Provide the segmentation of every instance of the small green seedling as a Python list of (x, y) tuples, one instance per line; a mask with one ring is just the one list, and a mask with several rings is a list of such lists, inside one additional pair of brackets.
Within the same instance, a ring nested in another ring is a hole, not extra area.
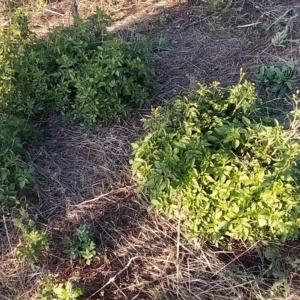
[(166, 42), (166, 38), (160, 37), (158, 40), (153, 43), (153, 48), (154, 52), (155, 50), (157, 51), (161, 51), (164, 46), (165, 46)]
[(162, 13), (159, 18), (159, 20), (162, 25), (166, 25), (168, 20), (169, 15), (166, 13)]
[(79, 227), (73, 235), (71, 239), (69, 244), (69, 248), (64, 252), (69, 254), (72, 260), (79, 258), (82, 258), (86, 260), (86, 265), (90, 265), (91, 261), (96, 258), (96, 245), (94, 241), (93, 240), (93, 234), (92, 229), (90, 225), (84, 224)]
[(83, 290), (80, 288), (75, 288), (72, 283), (72, 282), (68, 280), (65, 284), (61, 283), (57, 284), (55, 282), (56, 276), (54, 275), (49, 275), (44, 278), (43, 283), (44, 284), (43, 288), (39, 293), (39, 294), (36, 299), (37, 300), (75, 300), (83, 294)]
[(35, 220), (30, 219), (29, 214), (25, 210), (21, 210), (21, 217), (18, 219), (14, 219), (14, 223), (21, 231), (21, 238), (20, 244), (17, 248), (18, 253), (21, 258), (29, 262), (33, 269), (35, 264), (36, 264), (41, 254), (49, 248), (49, 240), (45, 231), (37, 229)]

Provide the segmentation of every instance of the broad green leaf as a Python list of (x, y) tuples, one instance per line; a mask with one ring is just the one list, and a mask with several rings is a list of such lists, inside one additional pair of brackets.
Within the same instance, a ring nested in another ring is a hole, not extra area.
[(263, 217), (259, 217), (258, 219), (258, 223), (260, 227), (263, 227), (267, 225), (267, 222), (265, 218)]
[(247, 126), (251, 126), (251, 122), (250, 119), (246, 118), (248, 117), (242, 116), (242, 120), (245, 125)]
[(276, 260), (274, 259), (278, 258), (278, 250), (273, 248), (269, 248), (265, 250), (264, 253), (265, 258), (269, 260)]

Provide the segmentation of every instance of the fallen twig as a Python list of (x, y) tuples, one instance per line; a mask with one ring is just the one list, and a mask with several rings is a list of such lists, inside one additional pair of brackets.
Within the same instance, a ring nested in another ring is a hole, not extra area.
[(46, 8), (43, 10), (54, 14), (56, 14), (62, 16), (64, 16), (66, 14), (58, 12), (47, 8)]
[(133, 261), (138, 258), (138, 256), (134, 256), (136, 257), (131, 258), (128, 262), (125, 267), (120, 270), (117, 274), (112, 277), (99, 289), (86, 299), (88, 300), (90, 299), (102, 290), (111, 283), (115, 281), (118, 276), (122, 273), (129, 267), (132, 262)]
[(117, 192), (127, 191), (135, 186), (128, 186), (130, 187), (126, 187), (115, 190), (113, 190), (107, 193), (103, 194), (100, 195), (92, 199), (87, 200), (82, 202), (78, 204), (72, 205), (73, 206), (80, 206), (85, 205), (98, 200), (106, 197), (112, 194), (119, 193)]

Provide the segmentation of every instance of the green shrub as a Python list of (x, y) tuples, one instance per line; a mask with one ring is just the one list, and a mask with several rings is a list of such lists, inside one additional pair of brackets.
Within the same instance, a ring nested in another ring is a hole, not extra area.
[(77, 20), (74, 27), (59, 27), (43, 39), (38, 39), (29, 31), (25, 16), (19, 16), (9, 29), (12, 34), (0, 36), (0, 40), (3, 40), (0, 51), (0, 110), (10, 114), (31, 117), (46, 111), (56, 111), (62, 114), (66, 121), (72, 123), (80, 123), (90, 129), (98, 123), (108, 123), (118, 121), (129, 113), (131, 109), (144, 103), (152, 87), (152, 71), (150, 67), (151, 49), (144, 37), (139, 36), (133, 42), (128, 42), (108, 32), (105, 27), (109, 18), (101, 11), (97, 9), (97, 14), (91, 17), (86, 21)]
[[(206, 86), (200, 86), (198, 90), (188, 94), (182, 93), (164, 107), (153, 109), (151, 118), (144, 120), (144, 127), (148, 133), (133, 145), (134, 158), (131, 162), (133, 173), (141, 190), (150, 197), (152, 207), (172, 217), (179, 217), (185, 220), (188, 237), (196, 241), (200, 238), (209, 240), (215, 244), (226, 242), (233, 239), (266, 244), (277, 241), (284, 242), (289, 239), (296, 239), (299, 235), (300, 218), (299, 179), (299, 172), (296, 164), (299, 159), (300, 150), (298, 142), (293, 140), (292, 135), (296, 128), (284, 130), (275, 119), (259, 117), (260, 102), (256, 98), (254, 85), (246, 81), (224, 90), (216, 83)], [(297, 126), (296, 118), (292, 125)]]
[(34, 115), (45, 110), (45, 105), (47, 98), (48, 88), (46, 72), (47, 64), (45, 50), (36, 44), (36, 36), (28, 29), (28, 17), (18, 9), (12, 17), (11, 22), (7, 28), (0, 28), (0, 113), (5, 113), (10, 114), (24, 118)]
[(29, 183), (33, 181), (33, 168), (28, 165), (22, 158), (23, 148), (23, 143), (30, 138), (34, 139), (36, 132), (35, 127), (28, 124), (25, 120), (12, 117), (4, 118), (2, 115), (2, 120), (0, 116), (0, 212), (2, 212), (9, 207), (13, 206), (18, 203), (18, 192), (24, 189)]

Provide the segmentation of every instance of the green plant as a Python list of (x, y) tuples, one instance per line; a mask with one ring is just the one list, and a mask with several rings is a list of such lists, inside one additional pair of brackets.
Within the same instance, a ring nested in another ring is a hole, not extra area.
[(33, 175), (34, 169), (22, 160), (22, 155), (24, 152), (24, 143), (30, 139), (34, 140), (37, 135), (37, 131), (35, 127), (29, 124), (26, 120), (13, 117), (7, 117), (0, 114), (0, 212), (2, 212), (8, 208), (15, 205), (19, 202), (18, 197), (18, 193), (25, 188), (26, 188), (29, 183), (33, 181)]
[(296, 258), (287, 257), (287, 261), (292, 268), (297, 269), (299, 267), (300, 263), (300, 259), (298, 258), (294, 259)]
[(285, 42), (286, 44), (289, 30), (289, 25), (286, 25), (282, 31), (278, 31), (272, 39), (271, 41), (274, 46), (281, 47), (285, 47)]
[(208, 3), (212, 12), (217, 12), (224, 11), (228, 10), (228, 9), (232, 4), (232, 0), (209, 0)]
[(46, 101), (45, 95), (48, 91), (46, 71), (42, 69), (47, 66), (43, 49), (38, 48), (36, 44), (36, 37), (28, 28), (29, 21), (27, 16), (20, 9), (13, 14), (8, 29), (0, 28), (0, 111), (9, 115), (13, 115), (27, 119), (27, 118), (44, 110)]
[(292, 90), (294, 82), (293, 78), (294, 76), (294, 63), (291, 61), (281, 66), (270, 65), (261, 67), (259, 73), (256, 77), (257, 83), (264, 88), (267, 95), (268, 99), (273, 99), (279, 97), (283, 97), (283, 96), (287, 90)]
[(93, 234), (91, 226), (85, 224), (77, 228), (70, 241), (69, 245), (69, 249), (66, 250), (65, 253), (69, 254), (72, 260), (79, 258), (82, 258), (86, 260), (86, 264), (89, 265), (93, 259), (96, 259), (96, 245), (94, 241), (93, 240)]
[(282, 30), (277, 31), (271, 41), (274, 46), (279, 47), (285, 47), (287, 42), (294, 43), (300, 43), (300, 40), (298, 39), (290, 39), (288, 38), (289, 34), (290, 29), (291, 31), (292, 25), (291, 27), (292, 21), (292, 19), (291, 18), (287, 18), (281, 17), (279, 19), (282, 26), (281, 25)]
[(67, 281), (65, 284), (61, 283), (57, 284), (56, 282), (55, 284), (55, 276), (53, 275), (49, 275), (44, 278), (43, 283), (43, 288), (39, 293), (38, 298), (37, 296), (36, 300), (75, 300), (79, 298), (83, 293), (83, 289), (79, 288), (74, 288), (74, 287), (71, 281)]
[[(207, 86), (200, 86), (198, 90), (188, 93), (182, 93), (163, 107), (153, 109), (151, 117), (143, 120), (147, 134), (133, 145), (134, 158), (131, 162), (133, 175), (137, 181), (140, 190), (150, 197), (152, 207), (172, 217), (178, 217), (184, 220), (188, 238), (196, 242), (200, 239), (207, 239), (215, 244), (223, 243), (228, 245), (231, 240), (240, 240), (267, 245), (271, 242), (278, 241), (283, 243), (287, 240), (298, 238), (300, 225), (299, 172), (297, 165), (300, 155), (300, 148), (298, 142), (293, 140), (293, 135), (296, 131), (299, 112), (294, 115), (290, 130), (285, 130), (275, 119), (259, 116), (260, 101), (255, 97), (255, 85), (245, 81), (223, 90), (217, 82)], [(295, 95), (294, 99), (298, 104), (299, 100)]]
[(137, 36), (130, 43), (108, 32), (105, 27), (109, 21), (109, 17), (105, 13), (98, 9), (96, 14), (85, 21), (77, 19), (74, 27), (58, 27), (46, 37), (39, 39), (28, 29), (28, 21), (25, 15), (19, 15), (12, 22), (8, 30), (11, 34), (7, 35), (3, 31), (0, 37), (0, 64), (0, 111), (28, 118), (32, 118), (46, 111), (56, 111), (62, 114), (65, 121), (69, 123), (79, 123), (90, 129), (99, 123), (107, 123), (119, 121), (123, 117), (127, 116), (132, 109), (143, 104), (153, 87), (151, 63), (151, 49), (146, 39), (142, 36)]
[(165, 45), (166, 43), (166, 38), (160, 37), (160, 38), (156, 40), (153, 44), (153, 46), (152, 46), (154, 51), (161, 51)]
[(34, 264), (37, 263), (39, 256), (45, 251), (49, 248), (49, 240), (45, 231), (37, 229), (36, 222), (30, 218), (27, 212), (23, 209), (20, 210), (21, 215), (20, 218), (14, 220), (15, 225), (20, 229), (21, 233), (20, 244), (17, 248), (18, 253), (21, 258), (27, 260), (31, 265), (34, 269)]
[(158, 300), (163, 300), (167, 297), (166, 296), (165, 292), (161, 291), (156, 291), (155, 294), (155, 299)]
[(159, 18), (159, 20), (160, 24), (165, 25), (167, 24), (168, 19), (169, 15), (166, 13), (162, 13)]
[(271, 262), (266, 270), (263, 270), (263, 275), (267, 275), (267, 277), (273, 277), (276, 279), (282, 279), (285, 277), (284, 270), (281, 257), (280, 258), (280, 253), (279, 249), (275, 247), (273, 247), (265, 249), (264, 253), (264, 257)]
[[(18, 203), (18, 192), (26, 187), (29, 183), (33, 181), (33, 169), (23, 161), (24, 147), (24, 143), (30, 140), (34, 140), (37, 136), (37, 130), (35, 126), (31, 125), (26, 118), (17, 117), (13, 114), (6, 114), (5, 111), (10, 105), (4, 98), (8, 95), (13, 108), (14, 95), (11, 95), (13, 75), (13, 66), (17, 70), (19, 59), (15, 57), (22, 57), (24, 53), (23, 49), (34, 36), (27, 30), (28, 26), (28, 20), (22, 11), (18, 10), (11, 17), (11, 23), (7, 29), (0, 27), (0, 212)], [(21, 108), (27, 102), (25, 96), (19, 104)], [(15, 107), (17, 113), (20, 107)], [(26, 88), (28, 88), (28, 83), (25, 81)], [(20, 47), (21, 42), (24, 47)]]

